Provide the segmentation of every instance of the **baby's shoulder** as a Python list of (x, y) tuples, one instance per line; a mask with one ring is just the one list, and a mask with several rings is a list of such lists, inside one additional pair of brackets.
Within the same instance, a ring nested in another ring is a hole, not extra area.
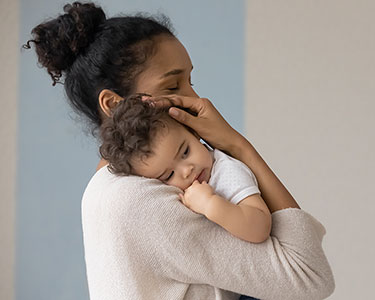
[(214, 165), (218, 168), (223, 168), (221, 167), (237, 169), (240, 168), (247, 168), (247, 166), (245, 165), (240, 161), (230, 156), (219, 150), (215, 149), (214, 152), (214, 160), (215, 158)]

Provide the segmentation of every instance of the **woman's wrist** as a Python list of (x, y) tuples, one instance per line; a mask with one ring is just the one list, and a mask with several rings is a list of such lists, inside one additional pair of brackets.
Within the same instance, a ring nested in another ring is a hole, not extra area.
[(241, 161), (243, 161), (244, 155), (247, 156), (248, 150), (252, 147), (250, 143), (247, 139), (237, 132), (236, 131), (236, 136), (235, 136), (230, 139), (230, 143), (227, 148), (228, 149), (223, 149), (226, 151), (233, 157)]
[(298, 204), (292, 196), (273, 172), (253, 146), (247, 139), (238, 133), (238, 135), (232, 137), (231, 142), (224, 150), (228, 152), (228, 154), (242, 162), (249, 167), (256, 177), (264, 200), (266, 203), (271, 213), (278, 210), (286, 208), (299, 208)]

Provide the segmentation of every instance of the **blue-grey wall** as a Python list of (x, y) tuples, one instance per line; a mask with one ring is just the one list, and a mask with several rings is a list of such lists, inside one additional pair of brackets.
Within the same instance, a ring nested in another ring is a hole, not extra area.
[[(88, 299), (81, 229), (80, 202), (85, 186), (94, 172), (98, 161), (97, 148), (93, 139), (83, 133), (83, 127), (69, 108), (64, 97), (62, 86), (52, 87), (50, 78), (44, 70), (37, 68), (35, 54), (31, 51), (23, 51), (20, 60), (18, 160), (16, 219), (16, 300), (51, 300)], [(109, 16), (139, 11), (162, 12), (170, 17), (180, 39), (184, 43), (190, 54), (194, 65), (192, 80), (200, 96), (210, 98), (233, 126), (241, 132), (243, 128), (244, 66), (244, 2), (219, 0), (201, 1), (196, 0), (184, 1), (167, 0), (161, 1), (134, 1), (112, 0), (110, 1), (97, 1), (105, 10)], [(30, 36), (31, 29), (40, 22), (61, 12), (66, 1), (48, 0), (20, 0), (21, 25), (20, 41), (25, 42)]]

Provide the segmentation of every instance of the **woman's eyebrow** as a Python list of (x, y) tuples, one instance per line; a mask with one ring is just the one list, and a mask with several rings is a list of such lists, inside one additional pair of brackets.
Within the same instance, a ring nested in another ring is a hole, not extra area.
[[(161, 78), (164, 78), (169, 76), (176, 75), (180, 74), (184, 72), (184, 69), (174, 69), (162, 75)], [(191, 70), (193, 70), (193, 66), (192, 65)]]
[(185, 70), (179, 69), (176, 69), (172, 70), (162, 75), (161, 78), (165, 78), (172, 75), (176, 75), (180, 74)]

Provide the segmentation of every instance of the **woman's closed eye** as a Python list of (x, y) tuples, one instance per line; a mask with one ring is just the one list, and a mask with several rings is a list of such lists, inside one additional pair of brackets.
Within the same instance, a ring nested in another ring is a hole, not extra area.
[[(179, 89), (179, 84), (174, 85), (176, 86), (172, 86), (168, 88), (167, 89), (167, 90), (172, 91), (180, 90)], [(189, 85), (193, 87), (194, 85), (195, 84), (191, 83), (191, 79), (189, 77)]]

